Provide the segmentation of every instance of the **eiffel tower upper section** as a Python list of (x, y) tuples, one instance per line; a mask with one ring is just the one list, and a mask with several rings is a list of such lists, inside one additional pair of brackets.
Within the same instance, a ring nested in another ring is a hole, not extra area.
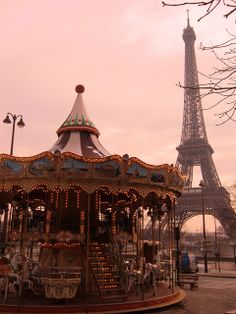
[(188, 18), (186, 27), (183, 32), (183, 39), (185, 43), (185, 78), (184, 101), (184, 109), (181, 142), (177, 148), (178, 152), (177, 164), (182, 174), (186, 175), (186, 188), (191, 188), (193, 181), (193, 166), (200, 166), (203, 179), (207, 187), (216, 188), (222, 185), (221, 184), (215, 167), (212, 158), (213, 150), (208, 141), (204, 120), (200, 94), (199, 83), (194, 43), (195, 45), (196, 36), (194, 31), (189, 22), (189, 18)]

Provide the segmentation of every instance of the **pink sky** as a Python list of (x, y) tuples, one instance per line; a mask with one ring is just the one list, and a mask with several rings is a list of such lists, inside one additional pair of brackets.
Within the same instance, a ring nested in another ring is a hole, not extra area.
[[(175, 163), (177, 156), (176, 146), (180, 143), (183, 109), (183, 91), (175, 85), (184, 78), (184, 44), (181, 33), (186, 25), (186, 7), (176, 8), (162, 8), (161, 1), (151, 0), (32, 0), (0, 0), (0, 16), (1, 30), (0, 34), (1, 48), (0, 68), (1, 112), (2, 120), (8, 111), (15, 114), (23, 114), (26, 125), (24, 129), (16, 129), (14, 152), (16, 156), (30, 156), (47, 150), (54, 144), (57, 138), (56, 131), (71, 111), (76, 95), (74, 88), (78, 83), (85, 86), (84, 100), (90, 117), (100, 132), (100, 141), (109, 152), (122, 155), (127, 153), (151, 164)], [(236, 150), (235, 123), (230, 123), (216, 128), (217, 119), (215, 114), (217, 110), (205, 111), (205, 118), (209, 142), (215, 151), (213, 156), (222, 184), (231, 184), (236, 178)], [(190, 8), (190, 23), (194, 28), (197, 36), (196, 49), (199, 71), (207, 73), (215, 63), (213, 56), (198, 49), (200, 42), (207, 43), (218, 42), (224, 39), (226, 26), (233, 31), (235, 26), (233, 17), (227, 22), (220, 11), (199, 23), (196, 21), (202, 11)], [(9, 153), (10, 148), (11, 126), (2, 124), (0, 136), (1, 145), (0, 152)], [(210, 100), (204, 101), (203, 108), (210, 104)]]

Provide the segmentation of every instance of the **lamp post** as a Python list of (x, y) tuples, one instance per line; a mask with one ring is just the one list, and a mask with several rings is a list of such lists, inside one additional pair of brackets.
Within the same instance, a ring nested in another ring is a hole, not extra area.
[(204, 262), (204, 269), (205, 273), (208, 273), (207, 255), (206, 240), (206, 235), (205, 218), (205, 210), (204, 199), (204, 195), (203, 191), (205, 186), (205, 184), (203, 180), (201, 180), (199, 184), (200, 188), (201, 186), (202, 202), (202, 210), (203, 226), (203, 246)]
[(218, 264), (218, 268), (220, 273), (220, 262), (219, 247), (218, 243), (217, 230), (217, 224), (215, 216), (213, 216), (214, 220), (215, 234), (215, 268), (217, 268), (217, 262)]
[[(12, 132), (12, 137), (11, 142), (10, 155), (13, 155), (14, 138), (15, 134), (15, 125), (18, 118), (19, 118), (19, 121), (17, 123), (18, 127), (22, 128), (26, 125), (25, 124), (23, 120), (23, 116), (22, 115), (18, 115), (10, 113), (7, 113), (7, 117), (2, 121), (7, 124), (11, 124), (13, 121)], [(11, 116), (12, 120), (10, 118)]]

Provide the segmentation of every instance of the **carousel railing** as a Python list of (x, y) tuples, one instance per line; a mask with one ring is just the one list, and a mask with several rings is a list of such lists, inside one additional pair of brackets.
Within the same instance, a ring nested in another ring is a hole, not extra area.
[(120, 281), (121, 284), (123, 289), (125, 289), (126, 293), (128, 290), (128, 270), (123, 256), (120, 251), (118, 242), (113, 240), (113, 241), (110, 242), (109, 249), (110, 252), (109, 253), (111, 257), (114, 261), (118, 268), (119, 275)]
[(40, 269), (40, 274), (42, 278), (46, 277), (51, 278), (61, 278), (65, 279), (72, 278), (80, 278), (81, 276), (82, 271), (82, 267), (46, 267)]
[(46, 268), (41, 268), (40, 271), (41, 282), (44, 287), (46, 298), (62, 299), (69, 299), (74, 298), (76, 294), (81, 281), (82, 267), (48, 267)]

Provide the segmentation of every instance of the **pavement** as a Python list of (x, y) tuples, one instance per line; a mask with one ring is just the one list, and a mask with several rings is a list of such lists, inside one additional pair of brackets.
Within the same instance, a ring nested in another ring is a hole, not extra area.
[(188, 285), (184, 286), (184, 290), (186, 294), (186, 298), (178, 304), (169, 308), (164, 308), (160, 311), (152, 312), (152, 314), (160, 313), (165, 314), (236, 314), (236, 297), (235, 299), (236, 291), (236, 266), (234, 263), (222, 262), (220, 264), (220, 268), (212, 262), (208, 262), (208, 273), (204, 273), (204, 264), (199, 264), (199, 288), (191, 290)]

